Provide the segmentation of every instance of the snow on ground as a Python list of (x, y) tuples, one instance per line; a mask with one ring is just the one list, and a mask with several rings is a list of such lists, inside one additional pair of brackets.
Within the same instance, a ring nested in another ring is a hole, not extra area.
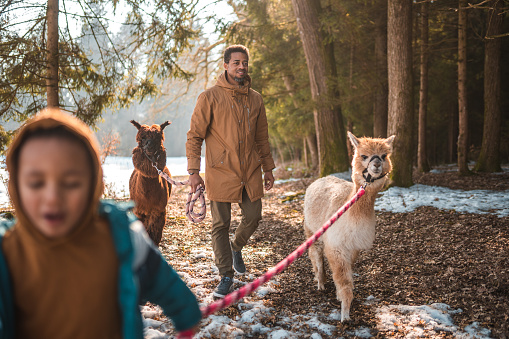
[[(104, 181), (106, 185), (105, 191), (110, 197), (123, 198), (129, 197), (129, 180), (134, 168), (131, 157), (107, 157), (105, 162), (103, 165)], [(167, 160), (167, 166), (173, 176), (180, 176), (187, 175), (187, 157), (169, 157)], [(9, 207), (9, 199), (7, 193), (7, 186), (1, 182), (7, 180), (8, 176), (7, 172), (4, 168), (0, 168), (0, 207)], [(205, 169), (204, 157), (202, 157), (201, 169)]]
[[(274, 310), (264, 305), (262, 301), (256, 300), (249, 295), (235, 305), (241, 315), (236, 319), (214, 315), (202, 321), (199, 333), (195, 338), (209, 338), (213, 336), (219, 336), (227, 338), (241, 338), (247, 334), (263, 334), (272, 339), (304, 337), (304, 328), (311, 328), (315, 332), (310, 338), (317, 339), (331, 336), (335, 328), (324, 321), (340, 321), (340, 310), (335, 310), (330, 314), (321, 314), (311, 311), (307, 314), (292, 315), (274, 314)], [(393, 187), (381, 193), (375, 204), (375, 210), (393, 212), (410, 212), (420, 206), (431, 206), (442, 209), (454, 210), (464, 213), (493, 213), (499, 216), (509, 216), (509, 191), (488, 191), (483, 190), (467, 191), (421, 185), (415, 185), (409, 188)], [(388, 333), (402, 331), (410, 338), (422, 336), (424, 332), (428, 336), (439, 331), (449, 332), (459, 338), (489, 338), (491, 332), (475, 323), (460, 329), (454, 324), (450, 315), (462, 311), (452, 309), (444, 303), (418, 306), (394, 305), (377, 307), (378, 330)], [(207, 264), (192, 266), (188, 263), (176, 268), (182, 278), (197, 296), (203, 306), (213, 301), (209, 290), (203, 287), (206, 282), (219, 282), (217, 270), (213, 264), (213, 255), (211, 249), (193, 249), (191, 254), (197, 258), (208, 258)], [(104, 168), (105, 181), (118, 197), (128, 196), (128, 181), (133, 169), (131, 157), (112, 157), (107, 159)], [(172, 327), (171, 323), (163, 316), (160, 308), (156, 306), (143, 306), (142, 311), (145, 327), (145, 339), (169, 338), (168, 332)], [(173, 175), (186, 175), (186, 157), (168, 158), (168, 167)], [(258, 297), (262, 297), (275, 291), (278, 284), (277, 277), (255, 292)], [(371, 337), (370, 329), (362, 327), (352, 331), (351, 335), (363, 338)], [(260, 319), (270, 316), (277, 317), (276, 327), (270, 328), (261, 325)], [(5, 185), (0, 183), (0, 208), (9, 204)], [(376, 307), (380, 301), (371, 296), (363, 302)], [(350, 172), (335, 174), (340, 178), (349, 179)], [(0, 169), (0, 178), (6, 178), (5, 170)], [(258, 277), (248, 275), (250, 281)], [(287, 182), (279, 179), (276, 184)], [(243, 282), (235, 280), (237, 286)], [(290, 196), (296, 192), (288, 192)]]
[(392, 187), (385, 191), (381, 192), (375, 203), (375, 210), (392, 212), (397, 213), (406, 212), (410, 212), (421, 206), (430, 206), (446, 210), (454, 210), (461, 213), (494, 213), (500, 217), (509, 216), (509, 191), (470, 190), (472, 191), (456, 190), (442, 187), (417, 184), (408, 188)]
[(479, 324), (475, 322), (461, 330), (454, 324), (450, 314), (461, 313), (461, 309), (452, 310), (447, 304), (439, 303), (435, 303), (430, 305), (416, 306), (395, 305), (378, 307), (378, 329), (389, 334), (399, 332), (403, 332), (406, 338), (419, 338), (425, 336), (429, 337), (438, 336), (438, 332), (441, 331), (453, 333), (458, 338), (477, 338), (479, 339), (490, 338), (490, 330), (479, 327)]
[[(199, 331), (194, 338), (210, 338), (214, 337), (229, 338), (243, 338), (257, 334), (264, 335), (268, 338), (312, 338), (317, 339), (334, 337), (335, 326), (330, 324), (339, 323), (341, 316), (340, 310), (334, 309), (328, 315), (311, 308), (308, 314), (289, 315), (284, 313), (276, 314), (273, 308), (266, 306), (260, 298), (275, 292), (279, 284), (277, 276), (257, 290), (254, 294), (246, 297), (234, 305), (239, 310), (239, 316), (233, 319), (223, 315), (213, 315), (202, 321)], [(410, 338), (439, 336), (439, 331), (449, 333), (458, 338), (476, 338), (481, 339), (490, 338), (490, 330), (480, 327), (478, 323), (472, 323), (464, 328), (460, 328), (454, 324), (451, 315), (462, 312), (462, 309), (453, 309), (448, 305), (439, 303), (417, 306), (397, 305), (383, 306), (380, 300), (370, 295), (362, 302), (367, 305), (371, 305), (376, 309), (377, 317), (377, 329), (389, 338), (392, 332)], [(219, 281), (218, 272), (213, 263), (213, 251), (209, 248), (194, 248), (189, 255), (195, 258), (204, 258), (209, 260), (198, 265), (191, 265), (187, 262), (175, 268), (181, 277), (193, 291), (199, 300), (201, 308), (214, 301), (210, 289), (204, 287), (205, 283), (212, 282), (216, 285)], [(145, 319), (145, 338), (149, 339), (164, 338), (171, 338), (167, 333), (172, 327), (171, 323), (163, 317), (161, 309), (157, 306), (145, 306), (141, 308)], [(375, 334), (368, 328), (362, 326), (351, 331), (348, 335), (362, 338), (370, 338)], [(269, 317), (274, 317), (276, 326), (270, 328), (263, 325), (261, 320)], [(246, 280), (252, 281), (258, 277), (248, 273)], [(235, 286), (245, 285), (245, 282), (234, 279)], [(309, 336), (310, 328), (313, 334)]]

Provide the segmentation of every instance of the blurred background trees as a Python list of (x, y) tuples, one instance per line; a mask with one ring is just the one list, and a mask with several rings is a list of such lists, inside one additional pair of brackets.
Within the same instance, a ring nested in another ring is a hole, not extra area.
[[(347, 169), (351, 150), (346, 140), (346, 129), (358, 136), (386, 137), (396, 133), (394, 183), (404, 186), (411, 185), (412, 170), (428, 171), (431, 166), (456, 162), (463, 173), (468, 175), (474, 161), (476, 171), (499, 171), (501, 163), (509, 163), (509, 62), (509, 38), (508, 1), (498, 0), (467, 2), (460, 0), (429, 1), (391, 0), (333, 0), (323, 1), (301, 0), (153, 1), (59, 0), (58, 79), (58, 105), (98, 128), (99, 139), (113, 132), (120, 140), (116, 153), (128, 156), (134, 143), (134, 133), (127, 122), (132, 118), (149, 124), (172, 120), (166, 143), (169, 156), (184, 156), (185, 135), (197, 95), (205, 88), (214, 84), (214, 79), (222, 70), (221, 52), (227, 44), (236, 43), (246, 44), (251, 51), (250, 70), (253, 80), (252, 87), (263, 95), (267, 110), (273, 152), (280, 167), (287, 165), (324, 175)], [(8, 142), (12, 121), (21, 122), (47, 104), (49, 50), (47, 10), (49, 1), (6, 0), (0, 6), (0, 115), (2, 120), (1, 141)], [(203, 10), (219, 4), (226, 6), (214, 12)], [(225, 17), (226, 7), (234, 14)], [(71, 22), (79, 22), (78, 31)]]
[[(299, 23), (303, 19), (292, 15), (289, 6), (297, 6), (306, 0), (246, 0), (236, 7), (244, 20), (241, 27), (233, 25), (228, 41), (245, 41), (251, 49), (253, 61), (254, 87), (262, 91), (273, 130), (271, 136), (280, 160), (289, 161), (300, 155), (300, 161), (308, 166), (318, 165), (309, 163), (310, 143), (302, 140), (308, 135), (317, 135), (324, 129), (313, 120), (313, 112), (324, 103), (339, 106), (345, 126), (355, 134), (380, 137), (396, 134), (395, 159), (397, 171), (392, 175), (396, 185), (410, 186), (413, 167), (425, 171), (437, 164), (457, 162), (466, 166), (478, 160), (476, 169), (486, 171), (500, 170), (500, 163), (509, 161), (509, 63), (502, 60), (509, 60), (509, 23), (506, 19), (509, 2), (496, 0), (488, 2), (467, 3), (462, 1), (414, 2), (408, 0), (322, 1), (319, 16), (319, 34), (314, 35), (322, 41), (320, 48), (332, 45), (335, 65), (327, 68), (326, 81), (329, 87), (337, 86), (339, 93), (330, 100), (313, 97), (313, 79), (320, 76), (307, 68), (316, 60), (305, 59), (306, 53), (304, 38), (299, 39)], [(296, 133), (290, 126), (305, 121), (311, 128), (300, 127)], [(337, 158), (329, 149), (321, 157)], [(460, 25), (460, 18), (468, 17), (467, 25)], [(345, 138), (341, 129), (336, 126), (336, 132), (341, 138)], [(319, 173), (323, 175), (331, 171), (321, 167)], [(488, 160), (499, 165), (480, 165)], [(342, 148), (337, 146), (334, 151), (340, 155)], [(498, 133), (494, 126), (501, 128)]]

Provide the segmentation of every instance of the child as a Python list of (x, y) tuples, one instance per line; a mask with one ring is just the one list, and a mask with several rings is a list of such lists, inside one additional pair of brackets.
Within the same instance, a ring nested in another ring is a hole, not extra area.
[(177, 331), (194, 329), (202, 317), (195, 297), (150, 241), (142, 225), (117, 204), (99, 201), (103, 191), (102, 172), (97, 144), (90, 130), (85, 124), (73, 117), (54, 109), (43, 111), (23, 127), (10, 146), (6, 159), (9, 176), (9, 192), (18, 219), (9, 226), (5, 221), (0, 223), (0, 338), (84, 338), (143, 338), (143, 326), (139, 306), (147, 301), (159, 304), (174, 323)]

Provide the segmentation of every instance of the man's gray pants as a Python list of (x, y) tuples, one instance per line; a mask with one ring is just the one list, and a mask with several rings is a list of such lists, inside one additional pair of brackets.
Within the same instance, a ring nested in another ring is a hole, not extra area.
[(231, 203), (225, 202), (219, 202), (211, 201), (210, 203), (212, 218), (212, 245), (215, 257), (215, 263), (221, 276), (233, 278), (234, 272), (232, 266), (233, 262), (232, 257), (232, 249), (239, 252), (247, 243), (252, 234), (255, 232), (262, 218), (262, 206), (261, 199), (251, 202), (245, 189), (242, 194), (242, 203), (238, 203), (242, 211), (242, 216), (241, 221), (235, 233), (235, 236), (230, 245), (229, 232), (231, 221)]

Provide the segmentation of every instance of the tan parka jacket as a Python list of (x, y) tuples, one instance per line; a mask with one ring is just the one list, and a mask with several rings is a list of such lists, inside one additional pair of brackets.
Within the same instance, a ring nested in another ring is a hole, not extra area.
[(225, 73), (219, 76), (216, 85), (200, 94), (191, 119), (190, 129), (187, 134), (186, 151), (189, 171), (200, 171), (201, 151), (203, 139), (206, 143), (206, 154), (205, 183), (208, 198), (213, 201), (224, 202), (241, 202), (243, 188), (245, 187), (251, 201), (255, 201), (264, 196), (263, 187), (262, 172), (270, 171), (275, 168), (268, 139), (268, 127), (265, 109), (261, 95), (257, 92), (250, 88), (251, 80), (247, 75), (244, 86), (235, 86), (228, 83)]

